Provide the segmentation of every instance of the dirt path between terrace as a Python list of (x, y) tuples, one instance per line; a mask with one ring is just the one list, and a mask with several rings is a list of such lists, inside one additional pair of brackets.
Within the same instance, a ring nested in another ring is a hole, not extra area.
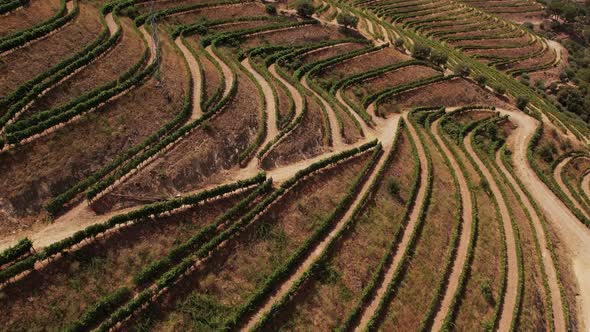
[(358, 113), (346, 102), (342, 96), (342, 91), (340, 88), (336, 93), (336, 98), (342, 105), (348, 109), (350, 113), (354, 116), (360, 125), (362, 130), (366, 137), (368, 135), (372, 132), (371, 130), (368, 126), (364, 119), (362, 119)]
[(272, 64), (269, 68), (269, 72), (277, 79), (286, 86), (292, 97), (295, 105), (295, 114), (294, 118), (301, 114), (303, 110), (303, 99), (301, 95), (297, 89), (289, 82), (279, 75), (276, 69), (276, 64)]
[(590, 199), (590, 173), (586, 173), (588, 174), (585, 174), (581, 184), (582, 189), (587, 197)]
[(538, 177), (530, 165), (527, 158), (528, 144), (538, 125), (536, 120), (520, 112), (514, 112), (497, 109), (502, 115), (510, 115), (510, 120), (518, 125), (514, 135), (513, 161), (515, 174), (522, 182), (544, 213), (546, 217), (557, 232), (562, 244), (569, 255), (576, 280), (579, 293), (577, 297), (577, 307), (579, 331), (588, 331), (590, 327), (590, 281), (590, 231)]
[(563, 168), (566, 167), (569, 162), (574, 159), (573, 155), (572, 157), (568, 157), (561, 161), (555, 168), (553, 172), (553, 176), (561, 190), (565, 193), (567, 197), (574, 205), (585, 217), (590, 219), (590, 217), (588, 213), (583, 207), (580, 203), (573, 195), (563, 180), (562, 176)]
[(316, 96), (320, 101), (323, 105), (326, 110), (330, 127), (332, 142), (332, 146), (336, 149), (342, 148), (345, 144), (342, 137), (340, 129), (340, 125), (337, 116), (335, 112), (326, 100), (315, 91), (309, 87), (307, 80), (307, 76), (304, 76), (301, 80), (302, 85)]
[[(357, 206), (362, 202), (363, 198), (371, 188), (371, 184), (375, 181), (381, 168), (383, 167), (386, 160), (386, 156), (392, 147), (393, 138), (382, 140), (384, 152), (379, 159), (371, 173), (356, 196), (353, 202), (348, 208), (342, 218), (339, 219), (334, 227), (330, 232), (312, 251), (299, 266), (295, 272), (291, 274), (288, 280), (282, 283), (278, 289), (273, 294), (256, 313), (250, 319), (241, 331), (250, 331), (259, 320), (267, 313), (271, 310), (274, 304), (285, 296), (291, 289), (297, 280), (299, 280), (303, 275), (322, 255), (325, 251), (328, 245), (338, 234), (343, 228), (352, 216)], [(400, 116), (391, 119), (388, 123), (388, 128), (385, 128), (385, 132), (391, 132), (394, 137), (399, 127)]]
[(459, 286), (460, 276), (467, 267), (466, 262), (471, 241), (473, 217), (473, 205), (471, 193), (464, 173), (454, 156), (440, 136), (439, 129), (440, 118), (431, 124), (432, 133), (439, 144), (443, 153), (446, 155), (458, 181), (460, 189), (462, 209), (462, 223), (460, 237), (451, 272), (442, 302), (433, 322), (432, 330), (437, 331), (441, 329), (445, 319), (448, 314), (455, 295), (456, 291)]
[(400, 265), (408, 244), (419, 220), (424, 203), (430, 170), (428, 168), (428, 163), (424, 148), (422, 145), (416, 130), (405, 113), (404, 118), (409, 132), (415, 142), (420, 163), (420, 185), (415, 200), (415, 204), (409, 217), (408, 222), (403, 232), (403, 236), (397, 248), (391, 263), (387, 269), (382, 282), (372, 299), (363, 311), (359, 324), (354, 330), (358, 332), (363, 331), (372, 317), (374, 316), (375, 312), (383, 298), (387, 289)]
[(234, 81), (234, 76), (233, 72), (229, 66), (221, 59), (217, 56), (213, 50), (211, 45), (209, 45), (206, 49), (206, 50), (211, 56), (220, 66), (221, 67), (224, 78), (225, 83), (225, 87), (223, 95), (223, 98), (227, 97), (229, 94)]
[[(279, 133), (277, 125), (277, 106), (274, 98), (273, 89), (263, 76), (256, 71), (251, 65), (248, 56), (242, 61), (242, 65), (251, 73), (262, 89), (265, 101), (266, 123), (266, 136), (263, 142), (260, 146), (263, 147), (273, 140)], [(251, 160), (256, 162), (256, 157)]]
[(200, 64), (183, 42), (181, 38), (179, 37), (174, 41), (181, 51), (188, 64), (192, 78), (193, 89), (192, 98), (192, 113), (190, 119), (190, 121), (196, 120), (202, 116), (203, 112), (201, 106), (201, 98), (202, 94), (203, 80), (201, 76), (201, 71)]
[(512, 323), (514, 310), (517, 304), (519, 267), (518, 266), (518, 260), (515, 236), (512, 226), (512, 220), (508, 208), (498, 184), (485, 164), (481, 160), (474, 150), (471, 144), (471, 138), (473, 133), (469, 133), (464, 140), (464, 146), (475, 162), (477, 166), (481, 171), (489, 184), (491, 190), (498, 204), (502, 220), (503, 228), (505, 235), (507, 262), (506, 286), (500, 318), (498, 326), (498, 331), (509, 331)]
[(552, 307), (552, 314), (554, 319), (555, 331), (561, 332), (566, 331), (566, 326), (560, 290), (560, 283), (551, 253), (548, 248), (547, 238), (540, 219), (528, 197), (503, 163), (500, 151), (497, 152), (496, 159), (496, 163), (501, 171), (511, 184), (517, 194), (520, 198), (524, 206), (529, 213), (539, 245), (541, 252), (541, 257), (550, 291), (550, 296)]

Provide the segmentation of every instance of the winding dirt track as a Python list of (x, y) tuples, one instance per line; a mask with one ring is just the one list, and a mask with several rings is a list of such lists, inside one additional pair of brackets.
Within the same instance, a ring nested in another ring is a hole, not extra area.
[(354, 330), (358, 332), (364, 330), (370, 320), (375, 314), (375, 312), (395, 274), (398, 269), (406, 248), (416, 227), (420, 217), (420, 212), (424, 204), (424, 200), (428, 183), (428, 179), (430, 171), (427, 166), (428, 164), (424, 148), (422, 145), (416, 130), (410, 121), (407, 120), (407, 112), (404, 116), (405, 122), (412, 138), (415, 141), (420, 163), (420, 186), (417, 193), (414, 206), (411, 213), (407, 224), (403, 232), (403, 236), (398, 246), (391, 263), (387, 269), (382, 282), (376, 292), (374, 297), (364, 309), (358, 326)]
[(517, 304), (516, 302), (518, 293), (518, 261), (515, 237), (511, 221), (511, 217), (508, 208), (498, 184), (485, 164), (481, 160), (474, 150), (471, 143), (472, 132), (464, 138), (464, 145), (467, 151), (471, 156), (483, 174), (489, 184), (491, 190), (499, 206), (506, 241), (507, 261), (506, 286), (500, 318), (498, 326), (498, 331), (509, 331), (513, 317), (514, 310)]
[(332, 241), (353, 215), (355, 209), (362, 201), (362, 199), (368, 192), (385, 162), (387, 154), (392, 147), (393, 138), (399, 128), (399, 123), (400, 117), (396, 116), (388, 121), (388, 127), (384, 131), (390, 137), (382, 137), (382, 142), (385, 153), (382, 154), (372, 172), (361, 188), (352, 204), (348, 208), (344, 216), (340, 219), (332, 230), (313, 250), (306, 258), (305, 260), (289, 278), (288, 280), (283, 283), (265, 303), (261, 309), (254, 315), (250, 319), (242, 331), (250, 331), (254, 326), (266, 313), (270, 311), (274, 303), (283, 298), (289, 291), (297, 280), (321, 257), (329, 243)]
[(576, 279), (579, 292), (577, 297), (578, 321), (580, 325), (580, 331), (587, 331), (590, 327), (590, 278), (590, 231), (538, 177), (530, 165), (527, 158), (528, 144), (538, 125), (538, 121), (523, 113), (497, 109), (502, 115), (510, 115), (510, 120), (519, 126), (514, 133), (513, 161), (515, 173), (542, 210), (561, 240), (564, 248), (568, 252)]
[(328, 115), (328, 117), (331, 133), (332, 142), (332, 146), (336, 149), (342, 148), (345, 144), (342, 137), (339, 124), (336, 113), (332, 108), (317, 92), (310, 88), (307, 82), (307, 76), (304, 76), (301, 80), (302, 85), (316, 96), (321, 102), (325, 108)]
[(180, 49), (188, 64), (192, 78), (193, 87), (192, 102), (192, 112), (190, 120), (195, 120), (201, 117), (203, 113), (201, 106), (202, 86), (203, 78), (202, 80), (201, 73), (200, 64), (183, 42), (180, 37), (175, 39), (175, 43)]
[(453, 169), (459, 184), (461, 197), (462, 211), (462, 222), (460, 238), (456, 251), (455, 258), (442, 302), (433, 322), (432, 330), (439, 331), (443, 324), (445, 319), (449, 312), (454, 296), (459, 285), (460, 276), (467, 267), (466, 263), (472, 232), (473, 213), (471, 192), (464, 174), (453, 154), (440, 136), (439, 129), (440, 118), (431, 124), (431, 129), (433, 134), (450, 163)]
[(553, 176), (561, 190), (565, 193), (567, 197), (574, 205), (585, 217), (590, 219), (590, 216), (583, 206), (580, 203), (573, 195), (569, 189), (564, 182), (562, 176), (563, 169), (566, 165), (576, 157), (568, 157), (561, 161), (554, 169)]
[(269, 68), (269, 72), (277, 79), (283, 84), (285, 85), (292, 96), (294, 101), (295, 107), (295, 114), (294, 118), (301, 114), (303, 110), (303, 99), (301, 95), (297, 89), (289, 82), (284, 79), (278, 73), (276, 69), (276, 64), (272, 64)]
[(555, 330), (559, 332), (566, 331), (566, 324), (563, 310), (563, 305), (560, 293), (560, 283), (555, 265), (551, 253), (548, 248), (547, 238), (540, 219), (528, 197), (503, 163), (500, 151), (497, 152), (496, 159), (496, 163), (501, 171), (508, 180), (521, 200), (524, 206), (529, 213), (532, 221), (541, 252), (541, 257), (548, 283), (550, 292), (550, 297), (552, 305), (552, 313), (554, 320)]

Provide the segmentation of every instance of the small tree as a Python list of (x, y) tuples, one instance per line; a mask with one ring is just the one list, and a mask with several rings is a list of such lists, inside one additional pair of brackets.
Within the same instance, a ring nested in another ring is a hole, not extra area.
[(267, 4), (265, 7), (266, 13), (270, 15), (275, 15), (277, 14), (277, 10), (275, 5), (271, 4)]
[(315, 8), (310, 0), (299, 0), (295, 3), (295, 7), (298, 15), (304, 17), (311, 17), (314, 13), (315, 12)]
[(494, 84), (493, 89), (496, 93), (500, 95), (504, 95), (506, 93), (506, 89), (503, 86), (499, 85), (495, 85)]
[(518, 96), (516, 99), (516, 105), (520, 110), (524, 110), (528, 104), (529, 102), (529, 101), (528, 97), (524, 96)]
[(487, 82), (487, 77), (483, 75), (478, 75), (473, 79), (481, 86), (485, 86)]
[(399, 197), (400, 187), (399, 183), (394, 179), (389, 179), (387, 185), (388, 191), (390, 195), (394, 198), (398, 198)]
[(339, 13), (336, 19), (338, 24), (342, 25), (345, 28), (351, 28), (349, 27), (356, 28), (357, 26), (359, 21), (358, 17), (355, 16), (347, 13)]
[(469, 76), (470, 73), (470, 69), (466, 66), (463, 64), (459, 64), (455, 67), (454, 71), (456, 74), (462, 77), (465, 77)]
[(448, 60), (448, 56), (446, 53), (439, 51), (435, 51), (437, 50), (433, 51), (430, 57), (430, 59), (432, 62), (434, 64), (438, 66), (445, 66)]
[(404, 47), (404, 43), (405, 44), (403, 39), (401, 38), (396, 38), (394, 42), (394, 44), (396, 48), (400, 48), (400, 49)]
[(431, 52), (431, 48), (423, 44), (417, 43), (415, 43), (412, 52), (412, 56), (417, 59), (420, 60), (427, 60)]

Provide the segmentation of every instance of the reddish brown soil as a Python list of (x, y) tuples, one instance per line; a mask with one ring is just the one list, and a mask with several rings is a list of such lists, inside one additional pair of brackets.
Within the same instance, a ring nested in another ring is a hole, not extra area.
[(466, 50), (465, 53), (470, 54), (486, 55), (504, 57), (515, 57), (522, 56), (528, 54), (532, 54), (541, 50), (544, 46), (540, 43), (534, 43), (534, 44), (518, 48), (506, 49), (497, 49), (475, 50)]
[(319, 24), (314, 24), (290, 29), (264, 33), (249, 37), (242, 43), (242, 48), (247, 49), (254, 46), (262, 44), (284, 45), (287, 44), (291, 46), (295, 45), (313, 43), (329, 40), (339, 39), (349, 37), (342, 32), (338, 28), (331, 26), (323, 26)]
[(519, 69), (532, 67), (536, 66), (543, 65), (550, 63), (554, 61), (557, 55), (550, 49), (548, 49), (540, 55), (536, 57), (524, 60), (525, 61), (520, 61), (509, 67), (511, 69)]
[(263, 169), (271, 169), (275, 167), (291, 163), (315, 156), (325, 151), (324, 139), (325, 135), (324, 120), (320, 106), (311, 98), (307, 98), (308, 109), (301, 122), (292, 132), (273, 148), (261, 162)]
[(373, 69), (392, 64), (408, 60), (408, 56), (392, 48), (388, 47), (378, 51), (369, 53), (334, 65), (323, 71), (320, 76), (322, 79), (337, 80)]
[(491, 105), (502, 108), (513, 109), (513, 107), (497, 97), (492, 93), (485, 90), (475, 84), (463, 79), (454, 79), (452, 80), (434, 84), (408, 91), (395, 96), (393, 99), (396, 105), (403, 108), (407, 108), (419, 106), (443, 106), (480, 105)]
[(458, 46), (471, 45), (490, 46), (494, 46), (501, 49), (504, 45), (508, 46), (517, 45), (527, 46), (529, 44), (530, 38), (529, 36), (521, 36), (523, 37), (507, 38), (496, 39), (478, 40), (466, 40), (455, 42), (449, 40), (449, 44), (458, 47)]
[(66, 81), (55, 87), (42, 97), (36, 100), (33, 104), (22, 116), (26, 117), (40, 111), (49, 109), (65, 103), (75, 98), (96, 88), (115, 80), (123, 73), (133, 66), (140, 58), (146, 47), (141, 38), (133, 29), (130, 24), (134, 24), (126, 20), (121, 20), (123, 23), (123, 35), (118, 44), (104, 56), (89, 65)]
[(77, 252), (69, 254), (50, 263), (46, 268), (32, 273), (3, 289), (4, 296), (0, 299), (4, 315), (0, 315), (0, 323), (5, 328), (11, 330), (22, 329), (26, 330), (63, 329), (79, 318), (81, 314), (100, 298), (124, 286), (132, 286), (132, 278), (150, 263), (162, 258), (175, 246), (187, 240), (240, 200), (246, 194), (240, 194), (226, 199), (207, 202), (206, 205), (194, 208), (171, 217), (165, 217), (124, 228), (106, 237), (102, 237)]
[(95, 39), (103, 29), (103, 27), (99, 19), (99, 12), (92, 7), (81, 3), (79, 15), (73, 21), (64, 28), (46, 38), (10, 53), (5, 56), (0, 57), (0, 98), (5, 96), (15, 89), (21, 84), (73, 55)]
[(140, 13), (149, 13), (151, 10), (156, 11), (164, 9), (184, 6), (196, 4), (201, 3), (208, 3), (211, 1), (203, 0), (155, 0), (157, 1), (152, 1), (141, 3), (135, 5), (138, 9)]
[(25, 6), (20, 9), (14, 11), (7, 15), (0, 16), (0, 27), (3, 27), (0, 31), (0, 38), (4, 37), (10, 34), (30, 28), (47, 20), (56, 14), (60, 7), (60, 0), (32, 0)]
[(354, 51), (362, 48), (367, 46), (365, 44), (353, 43), (346, 43), (344, 44), (339, 44), (335, 46), (321, 49), (317, 51), (308, 53), (301, 57), (300, 56), (300, 60), (305, 63), (310, 63), (342, 54)]
[[(202, 188), (206, 185), (224, 181), (223, 171), (237, 166), (239, 154), (247, 148), (255, 139), (260, 124), (261, 106), (260, 96), (253, 82), (241, 72), (238, 76), (238, 85), (237, 94), (218, 116), (208, 121), (208, 124), (194, 130), (175, 145), (172, 149), (136, 174), (113, 191), (114, 195), (106, 195), (96, 205), (97, 211), (106, 211), (134, 205), (144, 202), (143, 197), (171, 197), (180, 192), (186, 192)], [(125, 195), (129, 197), (122, 198), (115, 195)], [(141, 198), (137, 201), (134, 197)]]
[(96, 170), (105, 165), (125, 150), (142, 141), (179, 113), (181, 109), (186, 87), (187, 73), (183, 60), (164, 42), (160, 85), (153, 78), (115, 101), (48, 135), (6, 153), (0, 154), (0, 184), (5, 192), (0, 199), (0, 229), (4, 232), (27, 228), (36, 220), (34, 216), (40, 211), (41, 205), (49, 199), (61, 193)]
[(225, 24), (212, 27), (208, 29), (208, 33), (218, 33), (225, 32), (242, 29), (248, 29), (253, 28), (270, 25), (276, 23), (271, 21), (252, 21), (248, 22), (241, 22)]
[(191, 24), (203, 19), (204, 17), (208, 20), (213, 20), (234, 18), (246, 16), (257, 16), (266, 15), (265, 7), (261, 3), (256, 2), (252, 3), (248, 3), (237, 5), (230, 5), (211, 7), (188, 12), (166, 17), (162, 22), (169, 24)]
[(383, 90), (389, 87), (393, 87), (405, 84), (439, 74), (441, 73), (429, 67), (419, 66), (408, 66), (385, 74), (374, 79), (368, 80), (347, 89), (345, 92), (350, 99), (355, 101), (360, 104), (363, 98), (367, 96)]

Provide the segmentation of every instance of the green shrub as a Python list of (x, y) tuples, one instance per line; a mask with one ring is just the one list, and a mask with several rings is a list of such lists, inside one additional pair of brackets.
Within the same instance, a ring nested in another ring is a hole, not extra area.
[(529, 98), (525, 96), (518, 96), (515, 101), (516, 105), (520, 110), (524, 110), (528, 104), (529, 102)]
[(315, 8), (310, 0), (299, 0), (295, 3), (295, 7), (298, 15), (306, 18), (310, 17), (314, 14), (315, 10)]
[(275, 15), (277, 14), (277, 10), (275, 5), (271, 4), (267, 4), (265, 7), (265, 10), (267, 14), (271, 15)]
[(468, 67), (461, 63), (456, 66), (455, 65), (454, 71), (456, 74), (462, 77), (468, 77), (471, 72), (471, 71)]
[(441, 51), (434, 50), (432, 53), (430, 57), (431, 62), (436, 65), (439, 66), (445, 66), (448, 60), (448, 55), (445, 53)]
[(478, 75), (473, 79), (481, 86), (485, 86), (487, 82), (487, 77), (483, 75)]
[(425, 60), (429, 57), (431, 52), (431, 48), (423, 44), (417, 43), (413, 46), (412, 52), (412, 56), (417, 59), (420, 60)]
[(388, 180), (387, 187), (389, 193), (392, 197), (397, 199), (399, 197), (400, 189), (400, 185), (398, 181), (396, 179), (392, 178)]
[(359, 20), (356, 16), (346, 13), (339, 13), (336, 19), (338, 24), (342, 25), (345, 28), (350, 28), (348, 27), (356, 28), (358, 24)]
[(480, 290), (485, 300), (491, 305), (493, 305), (494, 301), (492, 290), (490, 283), (490, 281), (486, 279), (481, 282), (480, 286)]
[(401, 38), (396, 38), (394, 42), (395, 47), (402, 49), (404, 48), (404, 44), (405, 44), (404, 40)]

